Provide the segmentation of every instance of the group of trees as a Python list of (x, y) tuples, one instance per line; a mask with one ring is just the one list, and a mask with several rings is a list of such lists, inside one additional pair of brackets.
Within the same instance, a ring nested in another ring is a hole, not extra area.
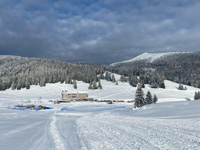
[(150, 104), (155, 103), (159, 100), (158, 99), (156, 95), (154, 95), (153, 99), (151, 94), (149, 90), (148, 93), (147, 91), (146, 98), (144, 98), (144, 93), (141, 87), (138, 87), (136, 91), (135, 98), (134, 108), (138, 108), (141, 107), (145, 105), (149, 105)]
[(181, 84), (180, 83), (178, 89), (181, 90), (187, 90), (186, 85), (185, 87)]
[(90, 82), (88, 89), (102, 89), (102, 87), (100, 79), (98, 81), (98, 86), (96, 80), (92, 82)]
[(200, 98), (200, 92), (198, 91), (199, 92), (195, 92), (194, 99), (195, 100), (199, 100)]
[[(118, 73), (126, 78), (128, 78), (129, 83), (134, 86), (139, 82), (141, 83), (148, 84), (153, 88), (165, 88), (164, 84), (164, 80), (168, 80), (181, 84), (183, 84), (200, 88), (200, 52), (194, 52), (192, 53), (176, 53), (162, 57), (152, 62), (150, 62), (143, 60), (133, 61), (135, 62), (124, 63), (118, 64), (114, 66), (110, 66), (109, 69), (112, 72)], [(137, 81), (136, 77), (140, 77), (139, 81), (138, 79)], [(185, 87), (182, 89), (185, 90)]]
[(129, 72), (127, 76), (123, 75), (121, 75), (120, 80), (122, 82), (129, 82), (130, 85), (134, 87), (136, 87), (139, 83), (141, 86), (141, 88), (145, 88), (145, 84), (149, 84), (151, 88), (161, 88), (165, 89), (164, 79), (162, 79), (162, 80), (156, 77), (153, 76), (155, 75), (146, 75), (146, 73), (142, 74), (138, 76), (132, 74), (132, 72)]
[(59, 82), (69, 84), (74, 84), (74, 88), (77, 88), (77, 84), (76, 81), (82, 81), (86, 83), (88, 83), (93, 82), (97, 75), (105, 73), (106, 67), (102, 65), (92, 64), (87, 64), (79, 63), (75, 64), (64, 62), (57, 61), (53, 60), (43, 59), (31, 58), (27, 58), (15, 56), (0, 56), (0, 91), (5, 90), (10, 88), (13, 90), (15, 89), (20, 90), (21, 88), (25, 88), (29, 89), (31, 85), (36, 85), (45, 86), (47, 82), (48, 83), (55, 83)]
[(102, 72), (96, 76), (96, 77), (92, 79), (89, 85), (88, 89), (94, 89), (92, 90), (98, 89), (102, 89), (101, 79), (113, 82), (114, 83), (117, 85), (118, 85), (118, 83), (116, 79), (115, 78), (114, 74), (109, 73), (111, 72), (106, 71), (104, 76), (104, 73)]

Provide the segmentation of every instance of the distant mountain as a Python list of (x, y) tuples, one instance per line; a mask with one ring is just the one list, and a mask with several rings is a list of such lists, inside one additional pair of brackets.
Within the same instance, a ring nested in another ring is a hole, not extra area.
[(150, 63), (151, 63), (157, 60), (166, 56), (168, 56), (176, 54), (181, 54), (184, 52), (169, 52), (165, 53), (144, 53), (132, 59), (120, 62), (118, 62), (110, 64), (110, 66), (115, 66), (121, 64), (132, 63), (138, 61), (144, 61)]
[[(152, 84), (153, 87), (156, 83), (157, 85), (155, 87), (159, 87), (158, 84), (160, 84), (166, 79), (177, 83), (184, 84), (200, 88), (200, 52), (174, 52), (170, 53), (145, 53), (134, 58), (130, 60), (125, 61), (111, 64), (109, 69), (113, 72), (120, 74), (124, 76), (129, 77), (129, 81), (133, 80), (134, 84), (132, 85), (136, 85), (135, 83), (142, 82), (145, 83)], [(144, 80), (142, 81), (138, 81), (136, 82), (136, 77), (134, 76), (140, 76)]]

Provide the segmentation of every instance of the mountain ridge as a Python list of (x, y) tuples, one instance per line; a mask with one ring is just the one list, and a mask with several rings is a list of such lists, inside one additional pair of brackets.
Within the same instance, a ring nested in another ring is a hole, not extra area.
[(132, 63), (132, 62), (141, 61), (145, 61), (149, 63), (151, 63), (163, 57), (172, 55), (177, 54), (190, 53), (188, 52), (167, 52), (165, 53), (144, 53), (137, 56), (131, 59), (119, 62), (116, 62), (109, 65), (111, 66), (115, 66), (119, 64)]

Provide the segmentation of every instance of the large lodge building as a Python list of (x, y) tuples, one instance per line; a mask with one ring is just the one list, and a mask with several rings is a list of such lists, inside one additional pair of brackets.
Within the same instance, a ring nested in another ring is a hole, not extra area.
[(84, 100), (88, 98), (88, 93), (86, 92), (80, 91), (82, 92), (78, 91), (80, 92), (74, 92), (62, 91), (62, 100), (65, 101), (80, 101)]

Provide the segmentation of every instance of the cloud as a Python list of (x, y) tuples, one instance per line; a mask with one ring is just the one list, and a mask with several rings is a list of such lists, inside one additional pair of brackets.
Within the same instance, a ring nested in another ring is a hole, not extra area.
[(179, 51), (198, 51), (200, 46), (199, 40), (200, 36), (200, 21), (197, 16), (200, 12), (200, 2), (193, 0), (170, 0), (166, 1), (154, 0), (145, 0), (141, 1), (135, 0), (130, 1), (118, 0), (71, 0), (67, 1), (63, 0), (46, 0), (42, 1), (36, 0), (0, 0), (0, 54), (18, 55), (22, 56), (47, 58), (73, 62), (93, 62), (107, 64), (132, 58), (144, 52), (156, 52)]

